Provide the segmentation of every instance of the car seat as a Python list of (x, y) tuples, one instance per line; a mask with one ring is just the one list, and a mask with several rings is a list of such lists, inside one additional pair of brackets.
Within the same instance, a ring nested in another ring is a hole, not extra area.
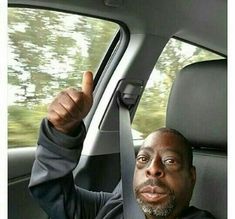
[(194, 151), (194, 164), (197, 170), (197, 179), (192, 199), (190, 204), (199, 208), (209, 210), (216, 218), (223, 219), (227, 218), (227, 59), (220, 60), (206, 61), (192, 64), (181, 70), (176, 76), (170, 95), (167, 109), (166, 126), (180, 131), (192, 144)]

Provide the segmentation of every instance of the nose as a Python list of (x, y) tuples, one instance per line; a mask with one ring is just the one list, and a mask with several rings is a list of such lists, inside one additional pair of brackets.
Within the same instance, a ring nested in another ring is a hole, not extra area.
[(164, 176), (164, 169), (163, 165), (161, 161), (161, 159), (156, 158), (158, 159), (153, 159), (149, 166), (146, 169), (146, 176), (149, 178), (159, 178)]

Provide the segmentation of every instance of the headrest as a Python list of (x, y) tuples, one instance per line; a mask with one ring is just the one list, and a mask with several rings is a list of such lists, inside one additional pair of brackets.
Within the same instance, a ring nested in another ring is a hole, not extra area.
[(177, 75), (172, 87), (167, 108), (166, 125), (168, 127), (173, 128), (181, 132), (192, 144), (192, 146), (197, 147), (214, 148), (222, 150), (226, 150), (227, 146), (227, 60), (223, 59), (224, 60), (214, 60), (191, 64), (180, 71)]

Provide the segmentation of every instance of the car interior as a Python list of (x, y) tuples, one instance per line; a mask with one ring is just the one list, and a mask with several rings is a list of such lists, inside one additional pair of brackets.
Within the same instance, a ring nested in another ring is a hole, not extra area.
[[(190, 204), (209, 211), (217, 218), (223, 219), (227, 218), (227, 0), (192, 1), (184, 0), (179, 1), (161, 0), (137, 1), (123, 0), (103, 0), (99, 1), (91, 0), (69, 1), (57, 0), (8, 0), (9, 25), (8, 34), (10, 39), (8, 47), (13, 54), (17, 46), (22, 50), (31, 46), (31, 42), (20, 45), (22, 34), (27, 29), (28, 21), (21, 18), (25, 9), (34, 26), (40, 26), (42, 21), (27, 10), (42, 10), (41, 15), (46, 14), (42, 11), (49, 11), (95, 18), (95, 20), (77, 24), (88, 27), (90, 37), (98, 35), (98, 31), (92, 29), (93, 25), (97, 20), (108, 21), (116, 25), (109, 41), (105, 37), (111, 28), (103, 29), (100, 23), (97, 29), (102, 29), (102, 38), (97, 38), (97, 45), (108, 42), (103, 54), (94, 71), (94, 102), (91, 110), (84, 120), (87, 132), (80, 161), (73, 173), (76, 184), (83, 188), (93, 191), (104, 191), (111, 192), (120, 188), (123, 184), (127, 185), (131, 180), (135, 157), (147, 133), (163, 126), (173, 128), (181, 132), (189, 141), (193, 147), (193, 163), (196, 167), (197, 177), (192, 199)], [(29, 194), (28, 186), (36, 149), (38, 132), (34, 131), (33, 143), (26, 144), (15, 141), (12, 147), (10, 142), (8, 148), (8, 219), (48, 219), (47, 215)], [(27, 64), (23, 63), (15, 69), (16, 61), (20, 63), (25, 56), (16, 56), (8, 63), (10, 88), (20, 82), (17, 76), (23, 77)], [(63, 86), (55, 89), (59, 90), (70, 86), (71, 80), (66, 80), (62, 72), (52, 72), (51, 77), (47, 76), (48, 82), (40, 85), (54, 86), (52, 76), (57, 75), (62, 78)], [(29, 104), (29, 109), (34, 113), (30, 123), (26, 125), (25, 129), (40, 125), (39, 121), (46, 116), (46, 112), (38, 114)], [(43, 34), (29, 32), (31, 37), (40, 38), (40, 46), (47, 48), (50, 46), (43, 43), (46, 38)], [(35, 65), (28, 71), (34, 71), (34, 81), (41, 81), (40, 77), (35, 76), (43, 64), (41, 60), (39, 65)], [(19, 127), (8, 125), (9, 143), (17, 134), (14, 130), (11, 135), (12, 128)], [(84, 40), (84, 35), (77, 34), (79, 43), (86, 46), (90, 43)], [(10, 117), (9, 121), (13, 122), (23, 115), (20, 110), (18, 116)], [(95, 49), (89, 49), (84, 52), (84, 56), (89, 57), (89, 53), (96, 53)], [(48, 26), (57, 20), (44, 18)], [(159, 96), (145, 92), (161, 90)], [(175, 45), (174, 50), (165, 55), (168, 48)], [(162, 95), (166, 95), (165, 102), (160, 102)], [(73, 33), (68, 31), (64, 38), (69, 37)], [(62, 54), (66, 47), (57, 52)], [(28, 86), (29, 82), (25, 82), (22, 87)], [(72, 23), (71, 19), (67, 19), (68, 25)], [(36, 55), (29, 58), (36, 61)], [(137, 124), (142, 124), (144, 128), (139, 128)], [(12, 33), (17, 34), (18, 38), (14, 38)], [(90, 65), (86, 65), (81, 71), (85, 70)], [(163, 74), (169, 70), (171, 75)], [(178, 64), (185, 58), (184, 64)], [(148, 111), (149, 103), (153, 107)], [(78, 77), (75, 70), (73, 77)], [(16, 25), (23, 20), (24, 24)], [(162, 105), (165, 111), (159, 110)], [(20, 106), (22, 102), (14, 102)], [(75, 50), (69, 49), (68, 54)], [(15, 17), (10, 15), (20, 13)], [(51, 44), (52, 48), (58, 44)], [(124, 178), (129, 174), (131, 178)], [(178, 65), (175, 69), (170, 67)], [(164, 91), (169, 88), (169, 93)], [(122, 179), (122, 185), (118, 182)], [(21, 95), (19, 91), (17, 98)], [(29, 138), (23, 135), (22, 138)], [(157, 83), (162, 80), (162, 84)]]

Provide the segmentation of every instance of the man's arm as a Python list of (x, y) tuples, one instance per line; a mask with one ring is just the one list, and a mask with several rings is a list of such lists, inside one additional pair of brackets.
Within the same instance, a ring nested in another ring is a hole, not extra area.
[(53, 128), (48, 120), (45, 118), (42, 122), (35, 160), (32, 171), (29, 187), (32, 194), (38, 201), (40, 205), (52, 219), (57, 218), (55, 219), (75, 218), (76, 208), (78, 202), (73, 179), (72, 171), (76, 166), (79, 160), (82, 148), (82, 144), (85, 137), (85, 128), (82, 122), (77, 128), (78, 134), (74, 137), (66, 135)]
[[(36, 156), (32, 171), (29, 187), (32, 194), (38, 201), (42, 207), (52, 219), (70, 219), (75, 218), (75, 214), (78, 213), (78, 218), (85, 214), (86, 210), (80, 208), (82, 207), (86, 208), (85, 202), (90, 202), (89, 209), (94, 209), (92, 219), (94, 216), (107, 199), (109, 196), (103, 193), (93, 193), (79, 192), (79, 189), (75, 188), (72, 173), (72, 171), (76, 166), (79, 160), (85, 135), (85, 127), (82, 120), (90, 110), (92, 103), (92, 83), (93, 81), (91, 72), (86, 72), (83, 78), (82, 91), (78, 91), (70, 88), (60, 93), (49, 106), (47, 118), (43, 120), (40, 131)], [(94, 207), (91, 206), (93, 202)]]

